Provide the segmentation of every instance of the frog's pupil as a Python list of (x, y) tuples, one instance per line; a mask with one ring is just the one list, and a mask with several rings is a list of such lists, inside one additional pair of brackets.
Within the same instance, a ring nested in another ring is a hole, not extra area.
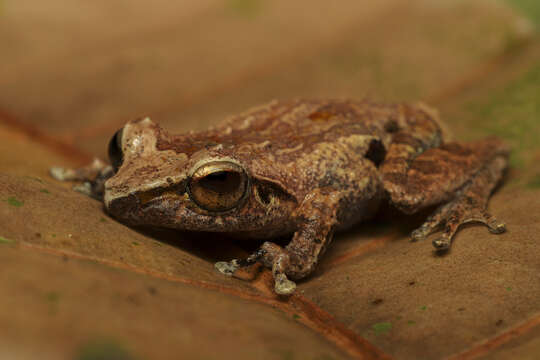
[(232, 193), (238, 190), (241, 184), (242, 180), (241, 174), (236, 172), (226, 171), (219, 171), (206, 176), (200, 180), (199, 184), (206, 189), (218, 193), (223, 194)]

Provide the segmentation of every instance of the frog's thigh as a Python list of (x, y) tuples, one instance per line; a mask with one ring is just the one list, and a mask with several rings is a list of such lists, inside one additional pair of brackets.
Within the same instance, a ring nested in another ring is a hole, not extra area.
[[(429, 149), (412, 159), (390, 153), (381, 168), (384, 189), (390, 196), (392, 203), (402, 211), (408, 213), (413, 213), (422, 208), (450, 200), (455, 197), (457, 191), (463, 188), (467, 183), (483, 181), (492, 189), (501, 177), (500, 167), (506, 168), (508, 153), (508, 149), (502, 142), (496, 139), (487, 139), (479, 142), (469, 144), (449, 143), (436, 148)], [(487, 179), (477, 176), (481, 173), (489, 173), (493, 175)], [(487, 200), (489, 193), (485, 195)]]
[(442, 204), (419, 229), (413, 232), (412, 236), (414, 240), (423, 238), (439, 227), (444, 225), (444, 231), (442, 236), (433, 242), (437, 249), (447, 249), (450, 245), (452, 238), (461, 224), (473, 221), (485, 223), (493, 233), (499, 233), (504, 231), (504, 225), (486, 212), (487, 202), (492, 191), (500, 179), (507, 164), (508, 150), (503, 143), (495, 139), (488, 139), (483, 141), (471, 144), (464, 144), (452, 143), (428, 150), (409, 162), (404, 172), (398, 173), (390, 166), (383, 169), (383, 182), (393, 204), (406, 213), (412, 213), (424, 207), (435, 204)]

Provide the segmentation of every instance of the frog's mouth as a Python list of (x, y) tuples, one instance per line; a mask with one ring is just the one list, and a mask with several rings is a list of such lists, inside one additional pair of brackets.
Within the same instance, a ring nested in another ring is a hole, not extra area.
[[(136, 224), (146, 223), (150, 214), (159, 213), (163, 215), (172, 211), (179, 206), (181, 201), (185, 201), (187, 197), (186, 188), (186, 182), (185, 181), (176, 185), (160, 187), (155, 189), (139, 191), (125, 196), (121, 196), (113, 198), (105, 203), (106, 208), (109, 213), (115, 217), (125, 222)], [(150, 221), (154, 223), (155, 219)]]

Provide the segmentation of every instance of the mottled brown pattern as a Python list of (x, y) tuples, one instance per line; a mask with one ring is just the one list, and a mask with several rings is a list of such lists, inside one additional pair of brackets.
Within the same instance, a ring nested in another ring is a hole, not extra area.
[[(171, 135), (148, 119), (130, 122), (123, 129), (121, 143), (124, 163), (105, 184), (104, 202), (108, 211), (118, 219), (133, 224), (142, 224), (190, 230), (225, 232), (246, 236), (265, 238), (293, 234), (291, 242), (284, 248), (266, 241), (261, 248), (245, 260), (215, 264), (221, 272), (231, 274), (240, 266), (259, 261), (273, 270), (276, 293), (291, 294), (296, 285), (287, 278), (300, 279), (312, 273), (335, 231), (373, 216), (382, 200), (387, 200), (405, 213), (412, 213), (429, 206), (439, 204), (439, 208), (412, 237), (419, 240), (440, 226), (444, 228), (443, 236), (433, 243), (439, 249), (447, 249), (457, 228), (467, 221), (485, 222), (492, 232), (501, 232), (505, 227), (484, 211), (490, 194), (506, 166), (508, 149), (496, 139), (489, 139), (473, 144), (443, 143), (443, 134), (435, 111), (422, 104), (381, 104), (368, 101), (329, 100), (276, 101), (227, 119), (219, 125), (206, 131)], [(211, 196), (220, 196), (220, 208), (205, 208), (205, 203), (214, 204)], [(190, 186), (198, 186), (197, 193), (203, 201), (194, 201)], [(235, 188), (234, 181), (247, 185), (245, 189)], [(219, 193), (220, 189), (231, 189), (234, 193)], [(220, 188), (220, 182), (228, 179), (234, 183), (226, 183)], [(204, 190), (205, 183), (212, 184), (211, 190)]]

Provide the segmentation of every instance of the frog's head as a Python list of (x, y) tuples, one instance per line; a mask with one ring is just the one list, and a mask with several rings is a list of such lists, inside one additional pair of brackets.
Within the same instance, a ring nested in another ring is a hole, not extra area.
[(109, 158), (116, 174), (105, 182), (104, 202), (107, 211), (117, 218), (130, 224), (163, 226), (190, 230), (235, 232), (274, 229), (278, 223), (284, 226), (296, 206), (296, 201), (276, 181), (256, 175), (252, 163), (235, 153), (236, 144), (227, 145), (211, 132), (171, 136), (148, 118), (131, 121), (113, 136), (109, 145)]

